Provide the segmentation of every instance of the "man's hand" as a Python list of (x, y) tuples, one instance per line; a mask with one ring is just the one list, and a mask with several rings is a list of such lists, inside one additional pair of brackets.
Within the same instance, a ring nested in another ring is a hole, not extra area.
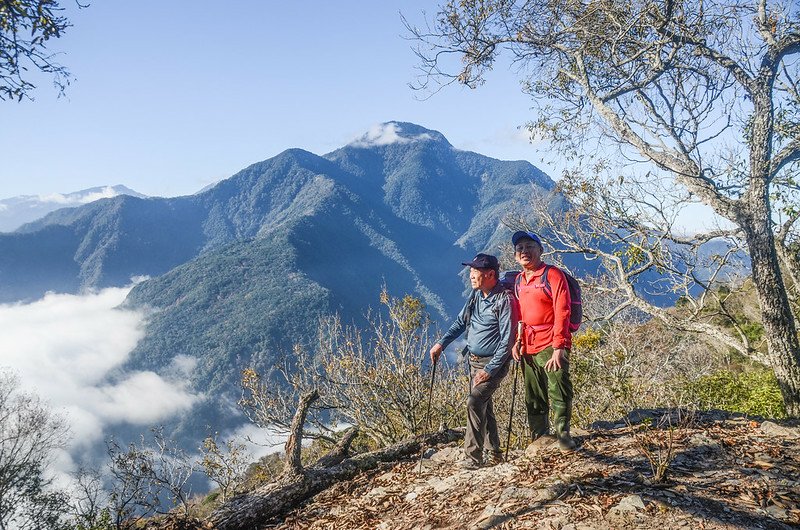
[(521, 346), (521, 342), (515, 342), (511, 350), (512, 358), (516, 361), (518, 362), (522, 360)]
[(431, 347), (430, 352), (430, 356), (433, 363), (437, 363), (438, 359), (443, 351), (443, 347), (438, 342)]
[(476, 386), (485, 382), (489, 380), (491, 376), (484, 370), (480, 369), (476, 374), (473, 380), (473, 386)]
[(544, 366), (545, 371), (557, 371), (561, 369), (562, 365), (562, 361), (565, 355), (566, 350), (562, 348), (554, 350), (552, 357), (547, 362)]

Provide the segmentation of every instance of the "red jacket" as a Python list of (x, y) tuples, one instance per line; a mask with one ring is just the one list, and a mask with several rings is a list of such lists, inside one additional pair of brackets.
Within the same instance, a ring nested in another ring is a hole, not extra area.
[(556, 267), (550, 267), (547, 278), (552, 291), (552, 298), (544, 291), (541, 277), (546, 265), (542, 263), (531, 278), (527, 281), (524, 270), (520, 275), (517, 291), (519, 301), (521, 321), (525, 322), (525, 350), (527, 354), (535, 354), (551, 346), (555, 349), (564, 348), (571, 348), (571, 335), (569, 328), (571, 300), (567, 282), (562, 272)]

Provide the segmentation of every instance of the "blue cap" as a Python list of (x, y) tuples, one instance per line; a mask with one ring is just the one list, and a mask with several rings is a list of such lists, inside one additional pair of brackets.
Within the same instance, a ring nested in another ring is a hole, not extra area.
[(529, 231), (516, 231), (512, 236), (512, 245), (516, 246), (519, 240), (523, 238), (528, 238), (532, 240), (537, 243), (541, 247), (543, 247), (542, 243), (538, 236), (534, 233)]
[(469, 266), (473, 268), (482, 269), (499, 269), (499, 264), (498, 260), (495, 256), (481, 253), (476, 255), (474, 259), (470, 262), (462, 262), (462, 265)]

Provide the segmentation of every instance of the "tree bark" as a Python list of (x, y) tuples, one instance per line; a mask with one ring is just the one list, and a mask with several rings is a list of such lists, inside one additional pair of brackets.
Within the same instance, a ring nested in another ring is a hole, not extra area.
[(285, 444), (286, 463), (284, 469), (284, 474), (290, 475), (302, 473), (301, 455), (302, 437), (303, 429), (309, 408), (313, 402), (319, 398), (319, 392), (315, 389), (303, 394), (299, 401), (297, 410), (292, 421), (290, 433)]
[(789, 417), (800, 417), (800, 345), (793, 316), (779, 266), (779, 262), (770, 227), (761, 227), (751, 219), (742, 221), (751, 258), (753, 281), (758, 295), (763, 323), (768, 344), (770, 363), (775, 373), (783, 398)]
[(287, 475), (275, 482), (268, 484), (250, 492), (235, 497), (212, 513), (208, 522), (217, 530), (253, 530), (283, 515), (323, 490), (340, 481), (349, 479), (364, 471), (376, 468), (380, 463), (394, 461), (417, 454), (423, 447), (452, 442), (461, 439), (464, 435), (463, 431), (445, 430), (436, 433), (403, 441), (386, 448), (345, 459), (331, 466), (324, 456), (317, 464), (296, 474)]

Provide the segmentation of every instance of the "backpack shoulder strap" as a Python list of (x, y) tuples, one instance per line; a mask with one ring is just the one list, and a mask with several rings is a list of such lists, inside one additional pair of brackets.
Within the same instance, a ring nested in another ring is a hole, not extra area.
[(544, 292), (552, 299), (552, 289), (548, 277), (549, 270), (553, 267), (547, 263), (542, 275), (540, 284)]
[(477, 289), (471, 293), (465, 317), (465, 339), (468, 338), (470, 323), (472, 315), (474, 311), (477, 298), (476, 297)]
[(514, 302), (515, 298), (515, 294), (513, 290), (508, 288), (504, 288), (499, 294), (500, 295), (496, 300), (494, 304), (493, 309), (495, 316), (499, 318), (500, 312), (500, 306), (504, 300), (509, 306), (511, 308)]

